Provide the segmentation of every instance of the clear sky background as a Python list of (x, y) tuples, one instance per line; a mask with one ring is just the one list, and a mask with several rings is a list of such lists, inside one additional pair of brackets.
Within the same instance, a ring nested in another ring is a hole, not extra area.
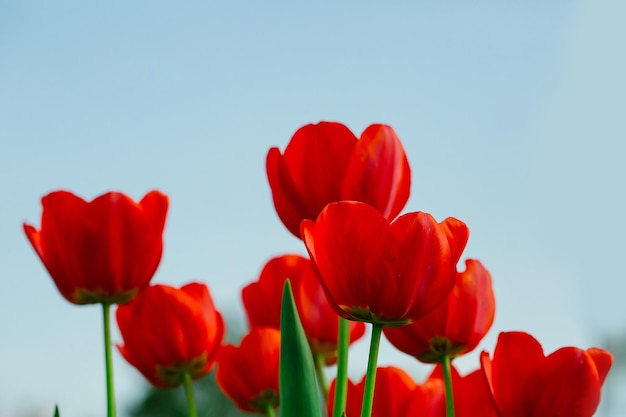
[[(475, 1), (328, 2), (310, 5), (287, 2), (150, 2), (0, 1), (0, 350), (0, 417), (41, 410), (46, 417), (57, 401), (66, 417), (93, 417), (105, 415), (101, 312), (96, 306), (76, 307), (62, 299), (21, 231), (23, 220), (40, 226), (40, 197), (55, 189), (68, 189), (89, 200), (108, 190), (122, 190), (138, 200), (150, 189), (158, 188), (171, 196), (162, 263), (153, 281), (178, 285), (193, 280), (207, 281), (220, 308), (235, 322), (243, 320), (238, 290), (255, 279), (267, 258), (286, 252), (304, 253), (302, 243), (289, 234), (275, 215), (264, 169), (266, 150), (275, 145), (283, 150), (296, 128), (320, 120), (340, 120), (358, 134), (375, 121), (392, 125), (404, 143), (412, 168), (412, 194), (406, 211), (431, 211), (439, 220), (451, 215), (466, 221), (472, 232), (465, 256), (479, 258), (492, 271), (498, 306), (495, 326), (480, 348), (492, 351), (498, 331), (526, 330), (539, 339), (548, 353), (564, 345), (603, 345), (606, 335), (626, 333), (625, 237), (626, 75), (626, 3), (619, 0)], [(143, 378), (116, 353), (114, 358), (120, 413), (145, 389)], [(381, 364), (398, 364), (418, 377), (428, 369), (383, 345)], [(350, 372), (358, 380), (365, 373), (366, 341), (355, 346)], [(458, 363), (464, 371), (478, 367), (475, 354)], [(612, 399), (626, 396), (618, 386)]]

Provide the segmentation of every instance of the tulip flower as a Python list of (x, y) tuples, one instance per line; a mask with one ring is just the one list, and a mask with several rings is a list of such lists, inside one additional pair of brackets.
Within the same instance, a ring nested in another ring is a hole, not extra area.
[[(462, 377), (452, 365), (451, 372), (454, 388), (454, 417), (498, 417), (486, 379), (480, 369), (472, 372)], [(446, 409), (444, 374), (442, 365), (438, 364), (423, 384), (417, 386), (422, 388), (413, 393), (407, 411), (404, 415), (410, 416), (417, 415), (427, 417), (442, 417), (450, 410)]]
[(184, 382), (183, 374), (188, 373), (192, 379), (199, 379), (210, 371), (225, 331), (221, 314), (216, 310), (207, 285), (199, 283), (190, 283), (178, 289), (168, 285), (158, 284), (147, 288), (128, 304), (119, 306), (116, 315), (123, 343), (117, 347), (126, 360), (135, 367), (156, 387), (175, 387)]
[(40, 230), (36, 230), (33, 226), (25, 223), (23, 227), (27, 237), (54, 281), (61, 294), (70, 302), (76, 304), (105, 303), (111, 304), (128, 302), (137, 292), (148, 285), (160, 262), (163, 245), (162, 238), (168, 206), (168, 197), (157, 191), (150, 191), (138, 204), (122, 193), (112, 192), (104, 194), (89, 202), (67, 191), (55, 191), (42, 198), (43, 211)]
[[(396, 367), (391, 366), (377, 368), (377, 378), (374, 393), (374, 398), (371, 417), (398, 416), (407, 416), (412, 415), (424, 417), (440, 417), (444, 411), (445, 403), (443, 396), (443, 381), (439, 378), (429, 378), (422, 384), (416, 384), (406, 372)], [(348, 380), (348, 390), (346, 408), (346, 417), (357, 417), (361, 415), (361, 407), (365, 386), (365, 377), (357, 385)], [(329, 416), (334, 404), (330, 401), (327, 406)], [(330, 393), (334, 393), (336, 380), (332, 382)]]
[(89, 202), (67, 191), (55, 191), (42, 198), (43, 211), (40, 231), (28, 224), (23, 224), (24, 232), (52, 278), (62, 296), (72, 303), (81, 305), (101, 302), (103, 310), (104, 343), (108, 417), (116, 416), (113, 381), (110, 323), (110, 304), (125, 303), (133, 299), (140, 290), (148, 285), (160, 262), (163, 246), (162, 238), (168, 206), (168, 197), (157, 191), (148, 192), (138, 204), (129, 197), (119, 192), (108, 192)]
[(334, 122), (321, 122), (301, 127), (292, 137), (283, 154), (275, 147), (269, 150), (266, 160), (266, 169), (276, 211), (280, 219), (291, 233), (300, 239), (300, 224), (303, 219), (315, 219), (328, 203), (344, 200), (362, 201), (373, 206), (388, 220), (394, 219), (406, 204), (410, 190), (410, 167), (400, 140), (390, 126), (379, 124), (372, 124), (364, 130), (359, 140), (345, 125)]
[(204, 283), (190, 283), (178, 289), (167, 285), (158, 284), (145, 289), (130, 303), (119, 306), (116, 314), (118, 326), (124, 343), (117, 348), (125, 359), (145, 376), (148, 381), (157, 387), (174, 387), (184, 384), (192, 417), (196, 414), (191, 381), (201, 378), (210, 372), (225, 332), (225, 327), (221, 314), (216, 310), (208, 288)]
[(420, 212), (406, 213), (390, 224), (377, 210), (366, 204), (358, 202), (340, 202), (327, 205), (316, 221), (306, 220), (302, 222), (302, 236), (330, 303), (340, 316), (352, 320), (392, 325), (405, 325), (420, 319), (440, 304), (451, 291), (455, 278), (455, 271), (445, 230), (430, 214)]
[(602, 386), (612, 364), (613, 357), (609, 352), (598, 348), (592, 348), (585, 350), (573, 347), (564, 347), (545, 357), (541, 344), (529, 334), (521, 332), (500, 333), (492, 359), (485, 351), (481, 356), (482, 369), (487, 380), (500, 417), (591, 417), (595, 412), (599, 404)]
[(457, 265), (461, 257), (469, 238), (469, 229), (465, 223), (453, 217), (448, 217), (441, 222), (440, 225), (446, 233), (450, 247), (451, 257), (453, 265)]
[[(326, 364), (332, 364), (336, 360), (338, 339), (338, 316), (330, 305), (322, 288), (311, 266), (309, 259), (298, 255), (283, 255), (269, 260), (262, 270), (258, 280), (248, 285), (243, 289), (241, 294), (248, 321), (251, 328), (266, 326), (280, 329), (280, 308), (284, 283), (286, 279), (290, 280), (298, 313), (313, 354), (317, 358), (320, 354)], [(349, 340), (350, 344), (364, 335), (365, 327), (363, 323), (351, 322)]]
[(239, 347), (229, 344), (222, 347), (218, 353), (216, 379), (218, 385), (224, 394), (229, 398), (242, 410), (255, 413), (273, 415), (273, 410), (279, 407), (279, 365), (280, 343), (280, 331), (276, 329), (267, 327), (258, 327), (253, 329), (242, 339)]
[(451, 359), (464, 354), (473, 350), (487, 333), (493, 323), (495, 312), (495, 301), (490, 274), (478, 260), (466, 260), (466, 269), (462, 272), (457, 272), (455, 286), (444, 302), (435, 309), (419, 320), (407, 326), (395, 328), (387, 328), (383, 330), (388, 340), (397, 348), (423, 362), (442, 362), (443, 355), (448, 355)]
[(376, 375), (376, 366), (382, 326), (397, 326), (409, 324), (423, 317), (444, 300), (454, 285), (455, 271), (446, 229), (429, 214), (420, 212), (404, 214), (391, 223), (372, 207), (364, 203), (351, 201), (328, 204), (315, 221), (304, 220), (301, 225), (301, 234), (321, 283), (332, 306), (339, 315), (347, 319), (372, 323), (372, 330), (362, 417), (368, 417), (371, 411)]
[[(446, 410), (445, 391), (441, 365), (438, 365), (423, 383), (417, 385), (406, 372), (395, 367), (384, 367), (378, 368), (372, 411), (372, 417), (383, 416), (406, 416), (441, 417), (445, 415)], [(480, 369), (473, 372), (463, 377), (452, 366), (452, 372), (454, 384), (458, 389), (454, 392), (455, 417), (498, 417), (491, 396), (486, 380)], [(349, 381), (345, 416), (349, 417), (361, 415), (361, 404), (364, 392), (365, 378), (357, 384)], [(327, 406), (329, 416), (334, 404), (330, 402)], [(336, 380), (331, 385), (331, 393), (334, 393)]]

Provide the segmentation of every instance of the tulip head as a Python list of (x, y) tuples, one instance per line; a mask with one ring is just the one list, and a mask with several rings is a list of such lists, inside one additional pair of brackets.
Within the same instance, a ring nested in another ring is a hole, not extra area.
[[(372, 411), (372, 417), (395, 416), (405, 416), (440, 417), (445, 415), (445, 394), (444, 383), (440, 372), (431, 374), (423, 383), (418, 384), (402, 369), (391, 366), (377, 368)], [(359, 416), (363, 399), (365, 384), (365, 376), (360, 382), (356, 384), (348, 380), (346, 410), (346, 416)], [(332, 415), (333, 400), (336, 380), (331, 383), (328, 407), (328, 415)], [(477, 417), (467, 414), (456, 414), (460, 417)], [(459, 375), (455, 372), (455, 378)]]
[(167, 285), (158, 284), (145, 289), (130, 303), (119, 306), (116, 313), (117, 322), (124, 343), (118, 346), (122, 356), (145, 376), (155, 387), (174, 387), (182, 384), (185, 372), (193, 379), (201, 378), (211, 370), (215, 357), (224, 337), (225, 327), (221, 314), (216, 310), (207, 286), (200, 283), (190, 283), (178, 289)]
[(280, 331), (276, 329), (267, 327), (256, 327), (244, 336), (239, 347), (229, 344), (221, 348), (217, 358), (216, 382), (224, 394), (234, 402), (237, 407), (245, 411), (266, 414), (268, 407), (277, 408), (279, 404), (279, 366), (280, 344)]
[(168, 197), (157, 191), (150, 191), (138, 203), (120, 192), (106, 193), (89, 202), (67, 191), (55, 191), (42, 198), (43, 211), (40, 230), (25, 222), (24, 232), (63, 296), (70, 302), (76, 304), (105, 303), (123, 303), (132, 299), (140, 290), (148, 285), (160, 262), (163, 246), (162, 238), (168, 206)]
[(351, 201), (346, 201), (327, 205), (315, 222), (308, 220), (302, 222), (302, 237), (329, 301), (337, 313), (346, 319), (384, 324), (390, 326), (406, 325), (419, 319), (439, 305), (451, 291), (455, 278), (455, 270), (445, 229), (430, 215), (422, 212), (408, 213), (390, 223), (375, 209), (367, 204)]
[(564, 347), (545, 357), (541, 344), (529, 334), (521, 332), (500, 333), (492, 359), (485, 351), (481, 356), (481, 364), (499, 414), (504, 417), (591, 417), (595, 412), (599, 404), (602, 385), (610, 369), (613, 359), (612, 355), (603, 349), (593, 348), (585, 350), (573, 347)]
[(293, 136), (282, 154), (278, 148), (270, 148), (266, 160), (266, 169), (276, 211), (280, 219), (291, 233), (300, 239), (300, 224), (303, 219), (315, 219), (328, 203), (344, 200), (362, 201), (375, 207), (388, 220), (395, 218), (406, 204), (410, 191), (410, 167), (400, 140), (390, 126), (377, 124), (367, 127), (359, 139), (344, 125), (336, 122), (322, 122), (301, 127)]

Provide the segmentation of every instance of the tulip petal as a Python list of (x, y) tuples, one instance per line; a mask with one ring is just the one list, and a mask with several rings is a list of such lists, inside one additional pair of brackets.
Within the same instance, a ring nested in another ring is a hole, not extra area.
[(487, 333), (493, 323), (495, 316), (495, 296), (493, 291), (491, 275), (479, 260), (469, 259), (465, 261), (466, 269), (462, 272), (457, 272), (456, 283), (449, 299), (446, 333), (453, 345), (464, 345), (463, 353), (472, 351)]
[(597, 348), (590, 348), (585, 351), (593, 361), (597, 370), (599, 379), (601, 386), (604, 382), (613, 363), (613, 355), (605, 350)]
[(393, 235), (393, 245), (397, 248), (398, 270), (396, 279), (387, 284), (397, 287), (391, 290), (405, 299), (396, 303), (407, 307), (403, 315), (409, 317), (414, 321), (424, 316), (440, 304), (448, 295), (452, 289), (455, 279), (455, 270), (450, 260), (450, 250), (447, 238), (444, 231), (430, 214), (419, 212), (405, 214), (392, 223), (391, 228)]
[(346, 170), (341, 190), (341, 199), (362, 201), (378, 209), (385, 218), (392, 220), (398, 215), (408, 200), (410, 190), (411, 176), (409, 164), (404, 150), (399, 138), (390, 126), (379, 124), (373, 124), (366, 128), (353, 151)]
[(499, 335), (491, 364), (491, 374), (486, 376), (491, 385), (494, 399), (501, 414), (508, 417), (530, 417), (526, 413), (529, 406), (525, 403), (526, 393), (526, 387), (521, 385), (530, 378), (535, 369), (541, 366), (544, 358), (543, 350), (539, 342), (529, 334), (522, 332), (506, 332)]
[(357, 141), (353, 133), (344, 125), (336, 122), (321, 122), (304, 126), (294, 133), (282, 156), (276, 147), (269, 150), (266, 160), (266, 170), (273, 197), (275, 207), (281, 220), (295, 236), (299, 238), (299, 225), (302, 219), (315, 219), (327, 203), (340, 200), (340, 188), (348, 160)]
[(269, 184), (271, 188), (274, 205), (277, 213), (280, 219), (290, 232), (295, 236), (299, 238), (299, 226), (302, 219), (312, 216), (308, 210), (306, 204), (293, 183), (291, 179), (291, 175), (288, 171), (279, 149), (275, 147), (269, 150), (266, 159), (266, 170)]
[[(417, 386), (411, 377), (402, 369), (390, 366), (391, 367), (382, 367), (377, 369), (373, 404), (372, 411), (372, 416), (402, 416), (407, 415), (406, 410)], [(364, 391), (366, 377), (364, 377), (361, 382)]]
[(460, 259), (468, 241), (469, 237), (469, 229), (465, 223), (453, 217), (448, 217), (441, 223), (447, 235), (450, 247), (452, 263), (456, 266)]
[(489, 387), (482, 371), (479, 369), (463, 377), (457, 374), (453, 376), (453, 380), (455, 404), (455, 417), (498, 417), (497, 411), (494, 404)]
[[(71, 302), (76, 302), (75, 290), (77, 286), (85, 288), (83, 273), (72, 266), (73, 237), (76, 233), (78, 213), (82, 210), (87, 203), (82, 199), (67, 191), (57, 191), (44, 196), (41, 201), (43, 209), (38, 244), (35, 248), (46, 268), (53, 279), (60, 293)], [(33, 241), (29, 235), (29, 240)]]

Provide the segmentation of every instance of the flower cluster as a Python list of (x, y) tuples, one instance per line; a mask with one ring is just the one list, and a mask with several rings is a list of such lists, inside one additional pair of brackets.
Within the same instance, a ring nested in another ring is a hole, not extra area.
[[(612, 365), (612, 355), (604, 349), (564, 347), (546, 356), (539, 342), (526, 332), (501, 332), (492, 355), (483, 351), (478, 368), (462, 377), (452, 364), (454, 359), (475, 349), (495, 320), (495, 299), (490, 272), (479, 260), (462, 258), (469, 236), (469, 226), (452, 216), (439, 221), (426, 212), (402, 212), (410, 196), (410, 167), (401, 142), (391, 126), (372, 124), (358, 138), (345, 126), (334, 121), (300, 127), (283, 151), (272, 147), (266, 157), (267, 175), (276, 211), (287, 229), (302, 241), (309, 258), (295, 254), (276, 256), (264, 265), (257, 281), (247, 284), (241, 293), (249, 330), (238, 345), (224, 344), (225, 325), (206, 284), (195, 282), (176, 288), (162, 284), (149, 284), (161, 258), (168, 197), (154, 190), (137, 203), (119, 192), (110, 192), (88, 202), (67, 191), (55, 191), (44, 197), (40, 231), (26, 223), (23, 230), (63, 296), (74, 304), (103, 304), (109, 417), (115, 416), (108, 309), (117, 303), (116, 319), (123, 341), (118, 347), (120, 354), (158, 388), (184, 386), (189, 400), (189, 416), (196, 416), (191, 381), (206, 376), (216, 364), (216, 380), (223, 393), (244, 411), (272, 416), (278, 408), (285, 417), (300, 404), (299, 416), (320, 415), (315, 405), (323, 397), (328, 416), (398, 416), (591, 417), (599, 405), (602, 385)], [(433, 367), (428, 379), (418, 384), (403, 370), (393, 367), (377, 368), (378, 348), (382, 334), (401, 351)], [(371, 323), (371, 341), (366, 376), (356, 385), (346, 377), (348, 347), (365, 334), (366, 323)], [(306, 347), (301, 367), (286, 368), (295, 353), (287, 349), (291, 336), (301, 334)], [(328, 385), (327, 366), (337, 364), (337, 377)], [(295, 324), (291, 326), (285, 300), (293, 302)], [(286, 378), (299, 390), (285, 394)], [(464, 269), (457, 268), (464, 259)]]

